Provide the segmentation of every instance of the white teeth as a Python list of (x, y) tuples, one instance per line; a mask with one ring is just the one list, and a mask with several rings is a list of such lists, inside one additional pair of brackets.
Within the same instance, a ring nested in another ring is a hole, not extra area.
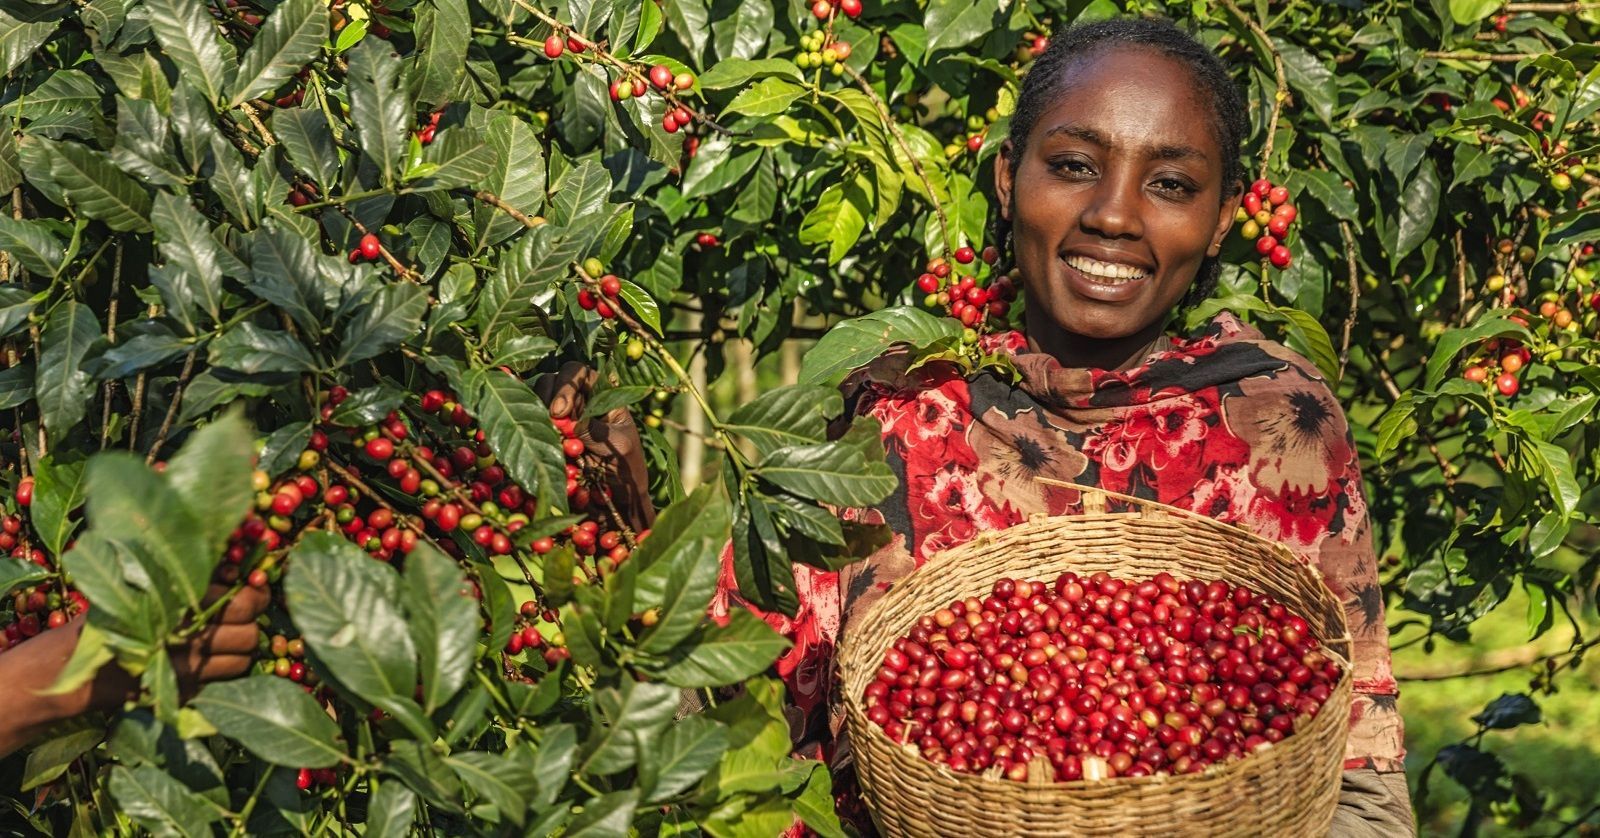
[(1142, 269), (1127, 265), (1105, 262), (1082, 256), (1074, 255), (1066, 259), (1067, 264), (1077, 270), (1098, 280), (1103, 280), (1110, 284), (1115, 284), (1145, 278), (1148, 274)]

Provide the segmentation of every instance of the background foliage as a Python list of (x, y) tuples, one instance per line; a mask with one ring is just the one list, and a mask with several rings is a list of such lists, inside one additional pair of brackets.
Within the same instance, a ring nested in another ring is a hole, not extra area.
[[(0, 217), (0, 334), (7, 346), (0, 401), (17, 431), (4, 448), (7, 480), (34, 486), (21, 560), (4, 562), (4, 582), (61, 604), (70, 578), (93, 604), (74, 678), (112, 660), (143, 678), (144, 698), (105, 726), (76, 727), (7, 762), (19, 832), (368, 830), (387, 835), (420, 820), (449, 832), (772, 834), (798, 814), (822, 834), (837, 834), (826, 770), (788, 757), (779, 686), (759, 675), (784, 644), (758, 621), (704, 622), (717, 551), (731, 536), (740, 591), (772, 609), (794, 608), (790, 560), (835, 567), (871, 545), (818, 507), (871, 504), (893, 485), (869, 426), (829, 444), (824, 425), (842, 409), (830, 383), (896, 338), (939, 352), (963, 346), (959, 325), (921, 310), (913, 282), (927, 260), (988, 242), (990, 165), (1038, 37), (1064, 22), (1123, 13), (1170, 15), (1227, 58), (1253, 105), (1248, 167), (1289, 186), (1301, 213), (1289, 270), (1268, 269), (1236, 238), (1216, 305), (1268, 324), (1323, 369), (1347, 406), (1363, 452), (1400, 662), (1472, 641), (1519, 647), (1486, 668), (1537, 672), (1465, 724), (1462, 739), (1413, 750), (1411, 771), (1426, 822), (1440, 828), (1572, 826), (1596, 814), (1593, 784), (1544, 786), (1496, 755), (1566, 682), (1593, 643), (1598, 394), (1593, 243), (1600, 17), (1592, 3), (1352, 3), (868, 1), (858, 17), (792, 0), (346, 1), (6, 0), (1, 5), (0, 180), (12, 212)], [(363, 515), (380, 502), (408, 521), (421, 546), (386, 567), (334, 534), (333, 509), (308, 503), (275, 544), (248, 551), (279, 592), (271, 628), (301, 639), (318, 691), (263, 673), (181, 702), (160, 646), (184, 634), (207, 575), (251, 505), (251, 454), (272, 482), (303, 471), (323, 485), (365, 475)], [(630, 405), (643, 425), (657, 503), (671, 506), (644, 543), (600, 509), (567, 509), (560, 434), (522, 379), (571, 359), (597, 366), (603, 385), (589, 412)], [(414, 438), (450, 445), (476, 429), (508, 477), (534, 499), (524, 521), (486, 517), (515, 547), (503, 555), (418, 517), (427, 491), (406, 492), (357, 447), (395, 420)], [(608, 568), (571, 541), (569, 512), (598, 517), (637, 552)], [(504, 653), (525, 599), (566, 656)], [(747, 687), (710, 713), (674, 722), (678, 688)], [(1461, 375), (1523, 348), (1514, 397)], [(618, 318), (602, 318), (579, 303), (603, 271), (622, 277)], [(444, 423), (419, 400), (436, 387), (461, 403), (469, 424)], [(667, 98), (646, 75), (656, 63), (694, 78)], [(336, 769), (335, 782), (296, 790), (300, 768)], [(347, 257), (369, 232), (383, 242), (377, 258)], [(315, 427), (334, 441), (308, 460)], [(1508, 598), (1525, 611), (1525, 627), (1505, 619)], [(1460, 675), (1445, 659), (1426, 678)]]

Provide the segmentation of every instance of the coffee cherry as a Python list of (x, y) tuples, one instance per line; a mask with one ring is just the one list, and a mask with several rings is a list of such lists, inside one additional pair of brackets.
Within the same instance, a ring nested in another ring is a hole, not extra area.
[(1495, 385), (1498, 391), (1503, 395), (1509, 397), (1514, 395), (1520, 390), (1520, 384), (1516, 376), (1510, 372), (1505, 372), (1495, 379)]
[(583, 455), (585, 451), (585, 445), (582, 440), (575, 438), (568, 438), (563, 441), (563, 452), (568, 459), (577, 459)]
[(811, 8), (812, 14), (819, 20), (826, 21), (831, 17), (833, 6), (826, 0), (816, 0)]
[(564, 53), (564, 43), (562, 38), (557, 35), (550, 35), (544, 43), (544, 53), (548, 58), (553, 59), (559, 58)]
[(1257, 239), (1255, 244), (1255, 248), (1258, 253), (1264, 256), (1269, 254), (1277, 247), (1279, 243), (1277, 239), (1270, 235), (1264, 235)]
[(931, 273), (923, 273), (918, 277), (917, 284), (918, 289), (926, 293), (931, 294), (937, 292), (939, 287), (939, 279)]
[(584, 53), (588, 47), (574, 35), (569, 35), (566, 40), (567, 49), (575, 53)]
[(631, 80), (631, 95), (636, 98), (643, 96), (648, 89), (647, 84), (643, 79), (636, 79)]
[(598, 300), (590, 289), (580, 289), (577, 293), (577, 302), (581, 309), (593, 311), (597, 308)]
[(1480, 365), (1471, 365), (1463, 370), (1463, 378), (1474, 383), (1480, 383), (1486, 381), (1488, 377), (1488, 370), (1484, 367)]
[(839, 5), (840, 10), (847, 16), (853, 19), (858, 18), (863, 10), (862, 3), (858, 0), (840, 0)]
[(657, 64), (651, 67), (648, 74), (652, 85), (658, 90), (666, 90), (672, 87), (674, 82), (674, 75), (670, 68), (662, 64)]
[(380, 254), (380, 243), (379, 239), (375, 234), (367, 233), (360, 238), (359, 248), (362, 255), (365, 259), (370, 260), (376, 259)]
[(1285, 204), (1289, 199), (1289, 193), (1286, 187), (1280, 186), (1276, 186), (1270, 189), (1266, 197), (1267, 201), (1274, 205), (1278, 205)]
[(31, 506), (34, 490), (34, 480), (32, 476), (28, 476), (21, 479), (15, 491), (15, 499), (18, 504), (23, 507), (27, 507)]
[(674, 86), (681, 91), (693, 89), (695, 78), (691, 73), (685, 72), (680, 72), (674, 78)]
[(620, 279), (613, 275), (604, 275), (600, 280), (599, 285), (602, 294), (606, 297), (612, 299), (618, 298), (622, 287)]
[(962, 264), (970, 264), (975, 260), (976, 254), (973, 248), (969, 246), (962, 246), (955, 251), (954, 256), (955, 260)]
[(1289, 249), (1281, 244), (1273, 248), (1268, 257), (1271, 264), (1275, 267), (1280, 269), (1287, 268), (1291, 262), (1291, 253)]
[(394, 450), (393, 443), (387, 438), (380, 436), (368, 441), (365, 445), (365, 453), (374, 460), (387, 461), (393, 456)]

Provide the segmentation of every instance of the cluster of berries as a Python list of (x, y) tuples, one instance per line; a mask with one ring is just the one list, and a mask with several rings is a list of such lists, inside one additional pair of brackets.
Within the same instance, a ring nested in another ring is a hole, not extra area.
[(820, 21), (829, 21), (839, 12), (852, 19), (859, 18), (863, 10), (862, 0), (815, 0), (811, 6), (811, 11), (814, 17)]
[(1263, 178), (1254, 182), (1244, 195), (1235, 220), (1240, 223), (1240, 233), (1243, 238), (1254, 241), (1256, 251), (1276, 268), (1283, 269), (1290, 265), (1293, 256), (1286, 243), (1288, 234), (1297, 216), (1297, 210), (1291, 203), (1288, 189)]
[(1181, 581), (1166, 573), (1133, 582), (1098, 573), (1085, 578), (1069, 572), (1050, 582), (1000, 579), (985, 596), (962, 598), (924, 617), (885, 651), (881, 667), (862, 695), (867, 718), (896, 742), (916, 745), (921, 756), (960, 772), (1027, 780), (1043, 756), (1055, 781), (1198, 772), (1215, 763), (1244, 756), (1283, 740), (1323, 709), (1343, 673), (1337, 661), (1322, 650), (1306, 621), (1267, 595), (1220, 581)]
[(835, 40), (829, 43), (829, 33), (818, 30), (802, 36), (800, 42), (800, 52), (795, 58), (795, 63), (800, 69), (824, 68), (834, 77), (843, 76), (845, 69), (844, 63), (852, 53), (852, 49), (849, 43), (841, 40)]
[[(941, 308), (969, 329), (976, 329), (989, 318), (1004, 319), (1017, 294), (1014, 276), (1003, 274), (991, 278), (987, 285), (980, 284), (978, 278), (964, 271), (958, 272), (952, 268), (951, 260), (938, 257), (926, 263), (925, 270), (916, 280), (917, 289), (924, 293), (924, 304), (931, 308)], [(952, 254), (954, 263), (960, 266), (972, 265), (980, 256), (971, 246), (962, 246)], [(1000, 259), (996, 247), (988, 246), (982, 251), (981, 259), (992, 267)]]

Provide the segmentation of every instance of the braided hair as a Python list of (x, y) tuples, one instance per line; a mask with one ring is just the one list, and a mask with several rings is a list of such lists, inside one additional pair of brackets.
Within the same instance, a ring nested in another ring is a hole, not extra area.
[[(1246, 104), (1220, 59), (1208, 48), (1167, 20), (1120, 18), (1072, 25), (1050, 36), (1045, 52), (1034, 61), (1023, 81), (1008, 133), (1012, 148), (1009, 164), (1014, 179), (1029, 137), (1038, 119), (1061, 96), (1068, 67), (1075, 61), (1117, 46), (1139, 46), (1154, 50), (1187, 66), (1197, 87), (1210, 99), (1214, 115), (1211, 127), (1224, 157), (1223, 197), (1232, 197), (1246, 177), (1239, 150), (1249, 128)], [(1212, 296), (1217, 285), (1221, 266), (1219, 258), (1206, 256), (1196, 280), (1180, 304), (1185, 310)], [(1008, 251), (1012, 225), (997, 215), (994, 239), (1002, 253)], [(1011, 200), (1015, 203), (1017, 190), (1012, 189)]]

